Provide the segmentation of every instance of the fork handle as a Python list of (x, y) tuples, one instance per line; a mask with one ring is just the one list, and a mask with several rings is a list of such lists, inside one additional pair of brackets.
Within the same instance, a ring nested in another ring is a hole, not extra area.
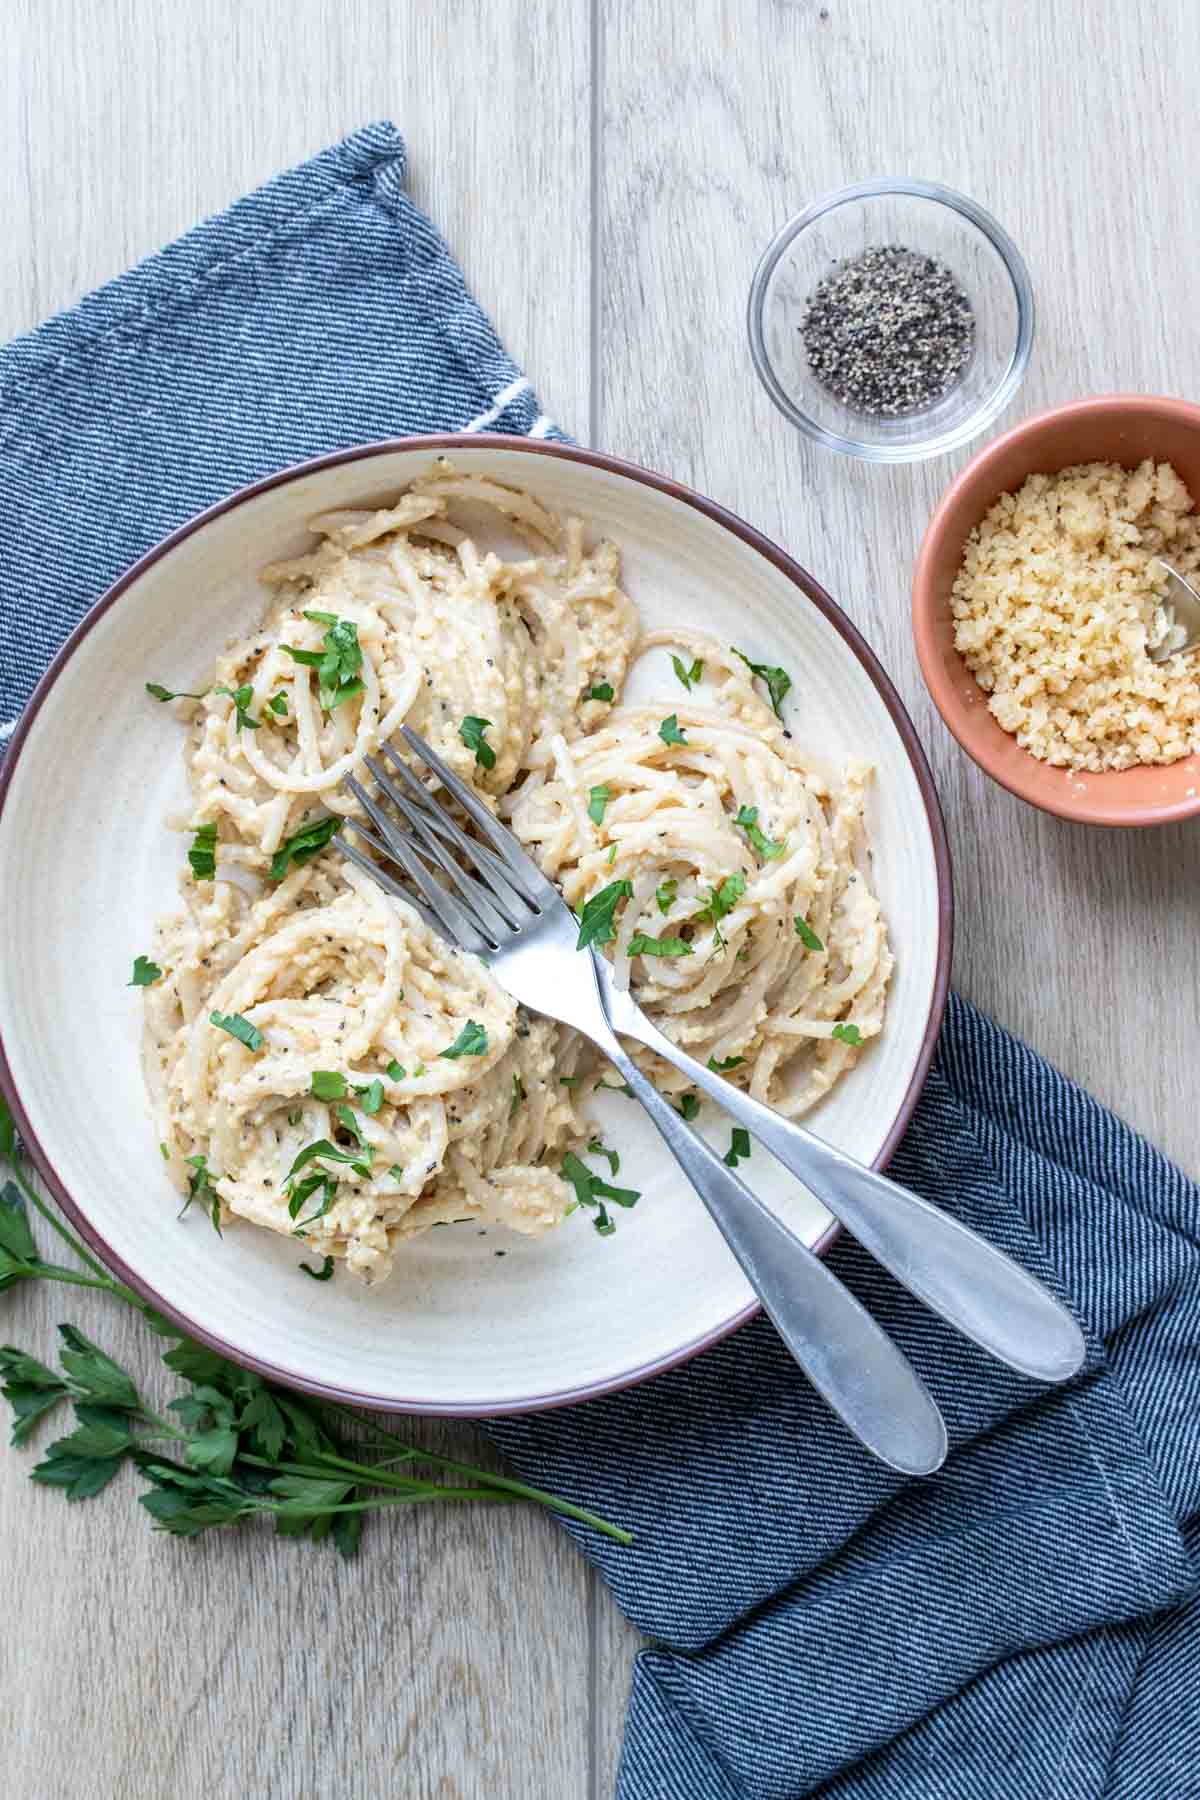
[(839, 1151), (756, 1100), (679, 1049), (641, 1013), (634, 1032), (622, 1021), (622, 1029), (674, 1064), (745, 1128), (843, 1222), (866, 1250), (921, 1301), (996, 1358), (1023, 1373), (1052, 1383), (1076, 1374), (1086, 1356), (1086, 1344), (1076, 1320), (1043, 1285), (995, 1247), (925, 1199)]
[(943, 1463), (948, 1443), (939, 1410), (907, 1360), (870, 1315), (818, 1257), (776, 1218), (647, 1080), (615, 1039), (600, 1045), (620, 1071), (710, 1213), (795, 1360), (824, 1399), (862, 1443), (885, 1463), (908, 1474), (929, 1474)]

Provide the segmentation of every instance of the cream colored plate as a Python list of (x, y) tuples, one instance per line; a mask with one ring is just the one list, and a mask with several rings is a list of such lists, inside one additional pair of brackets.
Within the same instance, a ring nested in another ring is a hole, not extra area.
[[(185, 798), (178, 724), (143, 694), (146, 678), (186, 689), (204, 681), (217, 651), (258, 617), (257, 568), (309, 545), (304, 520), (327, 507), (382, 503), (429, 463), (434, 439), (352, 451), (258, 486), (186, 527), (121, 580), (68, 645), (37, 694), (9, 750), (0, 795), (0, 1073), (41, 1170), (103, 1255), (195, 1334), (287, 1381), (399, 1409), (483, 1413), (557, 1403), (635, 1380), (700, 1348), (750, 1314), (753, 1296), (722, 1241), (635, 1104), (616, 1094), (602, 1097), (604, 1137), (622, 1152), (621, 1180), (642, 1189), (643, 1201), (603, 1240), (580, 1213), (542, 1241), (467, 1226), (434, 1231), (401, 1252), (389, 1283), (368, 1292), (345, 1275), (316, 1288), (299, 1273), (297, 1245), (235, 1223), (220, 1241), (200, 1215), (177, 1224), (178, 1198), (164, 1176), (139, 1069), (140, 997), (126, 984), (134, 955), (148, 949), (152, 918), (173, 903), (183, 844), (162, 822)], [(912, 1105), (940, 1021), (949, 951), (949, 870), (928, 772), (899, 702), (840, 614), (781, 552), (697, 495), (614, 461), (521, 440), (468, 438), (447, 445), (459, 467), (530, 487), (556, 511), (575, 511), (622, 547), (625, 582), (648, 628), (686, 621), (794, 674), (787, 710), (799, 738), (833, 757), (866, 755), (878, 770), (870, 821), (877, 881), (898, 963), (883, 1036), (810, 1120), (816, 1130), (866, 1162), (892, 1146)], [(811, 1244), (828, 1232), (828, 1214), (760, 1149), (742, 1172)], [(712, 1135), (727, 1144), (728, 1125), (707, 1107)]]

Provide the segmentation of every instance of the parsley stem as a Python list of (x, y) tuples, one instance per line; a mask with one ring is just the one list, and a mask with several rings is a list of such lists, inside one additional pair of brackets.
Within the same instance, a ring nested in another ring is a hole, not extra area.
[(35, 1264), (30, 1264), (15, 1271), (24, 1278), (48, 1280), (88, 1288), (106, 1291), (111, 1291), (113, 1283), (108, 1279), (99, 1279), (84, 1275), (57, 1265), (47, 1264), (39, 1261)]
[(536, 1503), (594, 1529), (625, 1546), (633, 1544), (633, 1535), (596, 1514), (547, 1492), (502, 1475), (476, 1469), (465, 1463), (406, 1445), (399, 1436), (363, 1414), (336, 1403), (330, 1403), (326, 1410), (366, 1427), (377, 1440), (399, 1446), (414, 1461), (420, 1461), (486, 1481), (490, 1485), (516, 1496)]
[[(10, 1171), (25, 1196), (62, 1240), (69, 1246), (77, 1257), (99, 1277), (105, 1287), (119, 1287), (104, 1268), (61, 1222), (49, 1208), (26, 1177), (19, 1163), (15, 1159), (9, 1162)], [(128, 1297), (137, 1299), (128, 1289), (119, 1289)]]
[[(355, 1502), (347, 1502), (327, 1507), (312, 1508), (305, 1504), (302, 1510), (305, 1518), (330, 1514), (362, 1512), (392, 1505), (412, 1504), (430, 1501), (486, 1501), (496, 1503), (514, 1503), (518, 1497), (502, 1494), (490, 1489), (456, 1489), (433, 1484), (407, 1493), (382, 1495), (370, 1500)], [(272, 1512), (282, 1512), (286, 1518), (290, 1502), (277, 1501), (269, 1507)]]

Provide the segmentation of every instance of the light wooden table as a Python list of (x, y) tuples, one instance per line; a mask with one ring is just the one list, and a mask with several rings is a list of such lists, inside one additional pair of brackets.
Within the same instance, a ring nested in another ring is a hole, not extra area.
[[(1040, 323), (1032, 367), (1011, 418), (1054, 400), (1112, 389), (1200, 393), (1200, 191), (1192, 156), (1199, 44), (1193, 0), (921, 0), (274, 0), (8, 0), (0, 114), (0, 336), (25, 330), (268, 176), (377, 116), (395, 119), (410, 144), (413, 191), (449, 239), (480, 298), (557, 418), (577, 436), (693, 482), (777, 537), (821, 578), (883, 655), (933, 758), (957, 860), (957, 985), (1196, 1170), (1195, 1081), (1200, 833), (1184, 828), (1129, 835), (1082, 830), (1037, 815), (986, 782), (950, 742), (923, 694), (910, 641), (906, 589), (920, 530), (956, 461), (880, 471), (802, 444), (757, 389), (743, 335), (744, 298), (758, 252), (789, 212), (825, 189), (881, 172), (942, 178), (995, 211), (1028, 256)], [(612, 1792), (635, 1636), (562, 1534), (533, 1513), (423, 1514), (374, 1525), (356, 1564), (251, 1533), (181, 1546), (150, 1534), (128, 1491), (73, 1509), (27, 1483), (22, 1454), (0, 1453), (0, 1770), (10, 1800), (299, 1796), (601, 1800)], [(154, 1358), (113, 1310), (30, 1291), (5, 1302), (3, 1336), (48, 1352), (55, 1319), (72, 1316), (148, 1370)]]

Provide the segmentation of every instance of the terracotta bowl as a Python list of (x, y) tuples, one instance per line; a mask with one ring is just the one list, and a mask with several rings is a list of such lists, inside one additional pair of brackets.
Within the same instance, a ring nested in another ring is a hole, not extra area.
[(1100, 774), (1054, 768), (1023, 750), (989, 713), (986, 697), (954, 647), (950, 595), (967, 537), (1001, 494), (1017, 489), (1031, 473), (1053, 473), (1077, 463), (1108, 460), (1132, 467), (1146, 458), (1171, 462), (1195, 498), (1200, 499), (1200, 407), (1178, 399), (1116, 394), (1068, 404), (1033, 416), (986, 447), (967, 464), (944, 496), (927, 529), (914, 570), (913, 617), (916, 646), (925, 682), (948, 728), (973, 760), (997, 782), (1029, 803), (1067, 820), (1110, 826), (1145, 826), (1178, 820), (1200, 812), (1200, 754), (1166, 766), (1148, 766)]

